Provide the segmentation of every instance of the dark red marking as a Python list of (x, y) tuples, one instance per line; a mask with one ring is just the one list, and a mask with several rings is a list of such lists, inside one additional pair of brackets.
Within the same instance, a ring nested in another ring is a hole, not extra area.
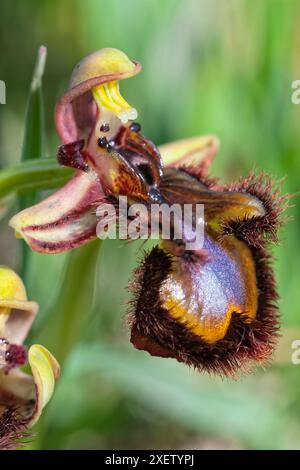
[(60, 146), (58, 150), (57, 159), (62, 166), (66, 166), (87, 172), (89, 168), (86, 162), (84, 152), (83, 153), (84, 143), (85, 143), (83, 139), (67, 144)]
[(23, 366), (27, 361), (27, 352), (26, 348), (22, 345), (13, 344), (9, 344), (6, 351), (5, 358), (7, 365), (4, 370), (5, 370), (6, 375), (12, 368)]

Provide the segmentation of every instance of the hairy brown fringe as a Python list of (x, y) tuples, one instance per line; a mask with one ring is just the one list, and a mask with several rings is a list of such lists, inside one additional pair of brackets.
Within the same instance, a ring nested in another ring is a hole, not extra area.
[(27, 420), (22, 417), (17, 407), (12, 406), (8, 406), (1, 415), (0, 420), (0, 450), (13, 450), (17, 449), (21, 447), (26, 443), (22, 442), (26, 439), (30, 438), (31, 434), (27, 430)]
[(228, 235), (233, 234), (239, 238), (243, 239), (249, 245), (255, 247), (263, 247), (266, 242), (278, 243), (278, 229), (290, 219), (284, 215), (285, 210), (290, 207), (289, 202), (292, 196), (288, 194), (283, 196), (280, 195), (281, 185), (281, 181), (276, 181), (269, 176), (263, 173), (257, 176), (253, 171), (247, 178), (242, 178), (236, 182), (229, 184), (226, 189), (231, 192), (245, 192), (259, 199), (265, 210), (265, 214), (261, 216), (239, 219), (241, 220), (227, 220), (222, 223), (222, 235)]
[(159, 296), (159, 290), (162, 283), (172, 271), (172, 257), (159, 247), (155, 247), (145, 258), (141, 266), (136, 270), (134, 282), (131, 287), (134, 296), (129, 309), (129, 323), (131, 327), (131, 341), (136, 348), (148, 351), (151, 355), (176, 358), (179, 362), (183, 362), (199, 370), (224, 376), (235, 376), (238, 371), (248, 372), (256, 365), (262, 364), (270, 359), (277, 341), (279, 325), (278, 321), (277, 294), (273, 272), (270, 265), (271, 259), (264, 248), (254, 249), (252, 251), (256, 266), (257, 281), (259, 294), (257, 317), (250, 323), (245, 323), (245, 318), (237, 314), (233, 316), (230, 326), (225, 337), (213, 344), (206, 343), (203, 339), (193, 333), (183, 324), (175, 320), (162, 305)]
[(203, 184), (209, 189), (217, 191), (221, 191), (224, 187), (225, 186), (221, 184), (220, 178), (207, 176), (207, 173), (206, 168), (202, 166), (201, 165), (201, 164), (197, 166), (191, 165), (184, 165), (178, 168), (178, 170), (182, 171), (197, 179), (197, 180)]
[[(158, 247), (153, 248), (145, 257), (140, 267), (136, 270), (131, 289), (133, 296), (129, 309), (129, 323), (131, 327), (131, 341), (136, 348), (144, 350), (155, 356), (172, 357), (201, 371), (226, 376), (236, 376), (238, 372), (250, 372), (254, 366), (267, 363), (271, 358), (279, 336), (279, 315), (277, 303), (278, 298), (273, 270), (271, 266), (272, 257), (267, 250), (268, 242), (278, 242), (278, 230), (288, 219), (283, 212), (288, 208), (291, 195), (280, 196), (281, 184), (264, 173), (257, 175), (253, 172), (247, 177), (223, 187), (217, 178), (208, 178), (204, 167), (186, 166), (179, 169), (196, 178), (211, 190), (245, 192), (259, 199), (263, 205), (265, 212), (263, 216), (238, 220), (227, 220), (223, 222), (220, 238), (232, 234), (246, 242), (250, 248), (255, 263), (258, 292), (258, 308), (256, 318), (250, 322), (245, 315), (234, 314), (225, 337), (213, 344), (208, 343), (189, 330), (187, 326), (174, 319), (162, 305), (159, 296), (160, 286), (172, 271), (173, 262), (185, 262), (179, 257), (175, 257)], [(185, 261), (193, 263), (193, 256), (189, 261)]]

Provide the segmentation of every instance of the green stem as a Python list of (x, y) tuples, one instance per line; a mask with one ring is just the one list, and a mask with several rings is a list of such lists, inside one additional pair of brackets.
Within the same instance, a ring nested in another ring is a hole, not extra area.
[[(45, 154), (45, 127), (44, 122), (45, 120), (42, 85), (42, 81), (45, 68), (47, 52), (46, 47), (42, 46), (39, 49), (31, 83), (28, 99), (24, 130), (24, 134), (21, 158), (22, 162), (30, 159), (41, 159)], [(29, 247), (25, 244), (21, 244), (22, 252), (20, 273), (24, 280), (26, 281), (28, 267), (30, 263), (31, 253)], [(33, 205), (38, 201), (38, 192), (33, 191), (26, 194), (22, 194), (19, 198), (19, 206), (20, 210)]]
[[(102, 243), (97, 239), (71, 252), (70, 252), (62, 280), (60, 289), (56, 298), (43, 320), (43, 328), (38, 332), (34, 334), (34, 340), (46, 346), (55, 356), (61, 365), (69, 353), (83, 337), (92, 313), (96, 289), (97, 269)], [(48, 318), (51, 319), (48, 323)]]
[[(81, 247), (70, 252), (66, 264), (59, 291), (56, 298), (43, 319), (43, 325), (41, 329), (30, 335), (27, 340), (30, 345), (36, 342), (44, 345), (52, 352), (61, 365), (63, 371), (65, 362), (69, 354), (84, 337), (88, 325), (91, 320), (91, 316), (96, 313), (93, 309), (98, 277), (97, 271), (101, 254), (102, 242), (97, 239)], [(51, 425), (51, 405), (42, 416), (38, 424), (39, 446), (46, 439)]]

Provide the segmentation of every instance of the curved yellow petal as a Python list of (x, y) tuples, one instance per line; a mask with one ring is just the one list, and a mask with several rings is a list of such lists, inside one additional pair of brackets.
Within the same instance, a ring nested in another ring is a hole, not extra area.
[(36, 387), (36, 402), (34, 410), (29, 423), (29, 426), (33, 426), (39, 418), (43, 409), (47, 404), (51, 398), (54, 391), (55, 384), (55, 380), (58, 379), (60, 372), (60, 366), (54, 357), (47, 349), (40, 345), (32, 345), (28, 352), (28, 360), (32, 371), (33, 377)]
[(200, 136), (176, 141), (165, 144), (159, 147), (160, 152), (165, 166), (195, 165), (203, 164), (207, 169), (212, 162), (213, 159), (219, 148), (219, 141), (217, 137), (212, 135)]
[(3, 300), (8, 300), (13, 299), (22, 301), (27, 300), (26, 290), (22, 280), (13, 270), (5, 266), (0, 266), (0, 302)]
[[(115, 116), (124, 122), (134, 119), (137, 114), (136, 110), (125, 103), (117, 89), (116, 83), (120, 80), (128, 79), (139, 73), (141, 69), (141, 65), (136, 61), (130, 60), (122, 51), (111, 48), (105, 48), (94, 52), (83, 59), (76, 65), (71, 76), (70, 89), (61, 97), (56, 106), (55, 115), (55, 120), (58, 133), (63, 143), (67, 144), (83, 138), (86, 139), (86, 130), (92, 130), (91, 126), (92, 122), (96, 126), (105, 122), (112, 124)], [(99, 105), (101, 108), (101, 115), (104, 119), (105, 110), (110, 115), (105, 117), (105, 121), (100, 122), (102, 118), (95, 123), (95, 111), (94, 102), (90, 100), (90, 92), (96, 88), (96, 101), (100, 100)], [(102, 88), (103, 85), (109, 82), (113, 84), (113, 89), (108, 85)], [(107, 101), (108, 107), (103, 107), (103, 101)], [(113, 112), (109, 109), (113, 108)]]
[(14, 271), (9, 268), (4, 266), (0, 266), (0, 337), (5, 338), (12, 343), (22, 343), (26, 337), (38, 310), (38, 305), (36, 302), (28, 301), (25, 287), (22, 280)]
[(130, 60), (125, 53), (117, 49), (111, 48), (103, 48), (87, 56), (76, 65), (72, 74), (71, 81), (71, 88), (76, 86), (84, 81), (98, 76), (102, 76), (120, 73), (120, 74), (127, 73), (134, 74), (136, 67), (135, 63)]

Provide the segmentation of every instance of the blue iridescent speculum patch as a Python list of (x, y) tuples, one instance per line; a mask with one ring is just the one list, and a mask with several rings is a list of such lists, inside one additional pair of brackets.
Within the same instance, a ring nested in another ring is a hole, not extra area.
[[(172, 243), (164, 243), (150, 252), (137, 272), (134, 292), (135, 306), (131, 313), (130, 322), (132, 330), (131, 342), (139, 349), (147, 350), (152, 355), (172, 357), (202, 370), (231, 376), (239, 370), (248, 370), (255, 364), (262, 364), (271, 357), (278, 336), (278, 323), (277, 296), (274, 277), (267, 248), (281, 222), (281, 215), (286, 206), (286, 198), (277, 198), (277, 191), (272, 195), (272, 183), (268, 177), (253, 175), (231, 186), (234, 190), (210, 179), (195, 166), (176, 169), (181, 179), (193, 177), (195, 182), (199, 181), (199, 194), (196, 198), (193, 184), (190, 200), (202, 202), (205, 198), (207, 211), (203, 249), (193, 254), (183, 251), (179, 255)], [(183, 201), (189, 201), (189, 186), (182, 183)], [(178, 197), (180, 202), (178, 178), (172, 196), (172, 203)], [(203, 197), (203, 186), (207, 189)], [(171, 183), (168, 179), (168, 192)], [(165, 185), (163, 176), (161, 186)], [(165, 187), (161, 192), (166, 195)], [(147, 293), (151, 288), (151, 297)]]

